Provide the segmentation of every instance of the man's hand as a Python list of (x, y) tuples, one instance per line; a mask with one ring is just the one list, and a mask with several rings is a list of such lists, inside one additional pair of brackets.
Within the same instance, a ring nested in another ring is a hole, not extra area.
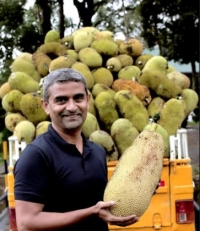
[(109, 210), (109, 208), (113, 206), (114, 204), (113, 200), (108, 202), (99, 202), (95, 205), (98, 207), (99, 207), (97, 214), (99, 217), (111, 225), (115, 225), (124, 227), (135, 223), (140, 219), (135, 215), (133, 215), (126, 217), (118, 217), (113, 215)]

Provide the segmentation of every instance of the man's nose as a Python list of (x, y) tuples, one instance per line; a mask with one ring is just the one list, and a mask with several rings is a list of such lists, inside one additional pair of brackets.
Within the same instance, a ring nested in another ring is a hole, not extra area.
[(66, 105), (66, 109), (70, 111), (75, 111), (77, 108), (76, 102), (74, 100), (70, 99), (70, 101), (69, 99)]

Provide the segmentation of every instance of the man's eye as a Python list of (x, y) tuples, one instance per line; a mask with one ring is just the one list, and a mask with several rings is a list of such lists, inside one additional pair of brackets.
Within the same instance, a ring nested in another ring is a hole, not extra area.
[(77, 95), (74, 99), (75, 101), (79, 101), (83, 100), (84, 96), (85, 95)]
[(58, 98), (57, 97), (56, 102), (66, 102), (67, 99), (62, 97)]

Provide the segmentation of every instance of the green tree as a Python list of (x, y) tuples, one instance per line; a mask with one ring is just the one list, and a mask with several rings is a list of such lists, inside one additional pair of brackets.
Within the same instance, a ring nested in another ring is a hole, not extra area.
[(173, 60), (179, 62), (183, 64), (191, 64), (192, 71), (193, 75), (193, 81), (192, 88), (194, 88), (194, 85), (198, 85), (198, 78), (196, 73), (195, 62), (199, 62), (199, 5), (198, 1), (194, 0), (189, 1), (185, 0), (173, 1), (175, 0), (156, 0), (150, 1), (146, 0), (142, 0), (138, 8), (138, 12), (141, 18), (142, 28), (142, 32), (141, 36), (144, 38), (147, 43), (149, 48), (153, 48), (157, 45), (160, 51), (160, 55), (161, 55), (167, 58), (167, 60)]

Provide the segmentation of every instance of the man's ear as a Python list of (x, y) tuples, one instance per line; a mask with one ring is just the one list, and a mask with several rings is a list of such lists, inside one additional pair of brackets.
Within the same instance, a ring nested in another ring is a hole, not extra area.
[(43, 108), (47, 115), (49, 115), (49, 106), (48, 102), (47, 102), (42, 99), (41, 100), (41, 104)]
[(91, 98), (92, 97), (90, 92), (89, 92), (87, 97), (88, 99), (88, 103), (87, 108), (88, 110), (90, 106), (90, 102)]

